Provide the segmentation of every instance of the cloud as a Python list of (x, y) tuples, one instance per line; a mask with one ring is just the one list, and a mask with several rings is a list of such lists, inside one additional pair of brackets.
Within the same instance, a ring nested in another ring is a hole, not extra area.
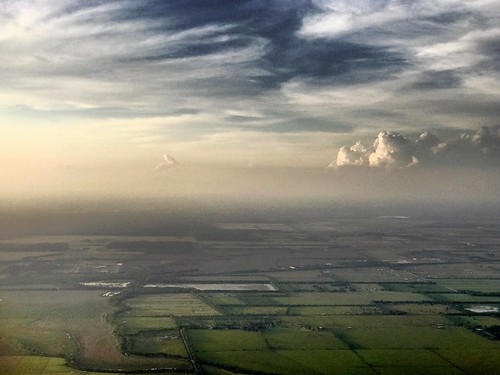
[(443, 141), (434, 134), (428, 131), (423, 132), (414, 142), (397, 132), (387, 131), (380, 132), (374, 142), (372, 147), (367, 148), (359, 141), (352, 146), (343, 146), (339, 149), (336, 160), (329, 164), (327, 168), (360, 167), (367, 167), (391, 169), (404, 169), (424, 165), (468, 165), (472, 164), (491, 165), (500, 162), (500, 127), (482, 127), (474, 133), (464, 133), (453, 139)]
[(167, 154), (164, 154), (163, 157), (163, 161), (158, 164), (157, 165), (154, 169), (156, 171), (162, 171), (173, 168), (174, 167), (178, 165), (178, 163), (176, 159), (175, 159), (171, 156)]
[(400, 168), (404, 168), (411, 167), (418, 164), (418, 160), (414, 155), (414, 146), (410, 141), (399, 133), (384, 131), (379, 133), (379, 134), (373, 145), (374, 151), (369, 156), (369, 165), (375, 167)]
[[(78, 2), (70, 0), (17, 0), (2, 2), (0, 6), (0, 54), (2, 58), (2, 79), (0, 83), (0, 114), (3, 123), (9, 123), (9, 116), (44, 119), (48, 125), (55, 118), (68, 128), (88, 128), (111, 119), (135, 119), (138, 124), (146, 124), (149, 118), (179, 116), (175, 127), (169, 119), (151, 131), (144, 125), (137, 125), (134, 132), (119, 133), (131, 143), (145, 140), (144, 133), (156, 142), (172, 142), (170, 138), (192, 141), (200, 136), (244, 129), (266, 133), (284, 133), (315, 132), (341, 135), (376, 129), (407, 131), (414, 128), (437, 128), (451, 125), (464, 128), (472, 116), (478, 125), (493, 125), (498, 117), (500, 92), (498, 44), (500, 33), (497, 20), (500, 10), (496, 1), (417, 0), (408, 2), (355, 0), (273, 0), (211, 1), (209, 7), (201, 1), (109, 0)], [(182, 116), (182, 108), (197, 116)], [(379, 154), (379, 162), (390, 160)]]

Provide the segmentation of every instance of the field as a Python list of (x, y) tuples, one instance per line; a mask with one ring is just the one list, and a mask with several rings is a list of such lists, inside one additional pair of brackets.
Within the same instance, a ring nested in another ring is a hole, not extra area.
[(282, 222), (233, 222), (225, 220), (206, 224), (178, 223), (174, 220), (157, 235), (54, 235), (0, 239), (0, 373), (7, 374), (125, 373), (242, 374), (278, 375), (311, 374), (498, 374), (500, 346), (500, 255), (495, 238), (500, 235), (498, 220), (484, 218), (467, 226), (453, 218), (434, 220), (424, 218), (388, 221), (377, 216), (360, 218), (351, 216), (302, 221), (300, 215), (295, 218), (282, 217)]

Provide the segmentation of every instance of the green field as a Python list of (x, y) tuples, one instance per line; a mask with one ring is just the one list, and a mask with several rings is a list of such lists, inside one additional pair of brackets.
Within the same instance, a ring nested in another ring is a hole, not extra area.
[(0, 356), (0, 369), (2, 375), (58, 375), (69, 374), (69, 373), (77, 375), (104, 375), (104, 373), (89, 372), (85, 371), (80, 371), (67, 367), (64, 359), (38, 356)]
[(267, 350), (268, 347), (264, 337), (261, 332), (252, 332), (240, 330), (189, 330), (186, 331), (190, 345), (194, 348), (195, 352), (218, 351), (243, 351), (250, 350), (254, 351), (259, 350)]
[(177, 328), (175, 321), (172, 317), (144, 317), (128, 316), (129, 314), (118, 316), (115, 322), (122, 331), (126, 333), (135, 333), (141, 331), (152, 331), (173, 329)]
[(383, 350), (379, 349), (372, 349), (370, 350), (357, 350), (356, 352), (364, 361), (381, 374), (436, 374), (463, 374), (463, 372), (431, 350), (419, 349), (414, 349), (406, 350), (398, 349), (394, 350), (388, 349)]
[(188, 356), (182, 339), (177, 331), (168, 331), (163, 333), (160, 335), (140, 335), (128, 336), (128, 340), (130, 348), (130, 352), (136, 354), (159, 354), (177, 357), (182, 357), (187, 358)]
[(440, 279), (436, 281), (440, 285), (450, 290), (471, 292), (494, 293), (500, 293), (500, 279)]
[(446, 327), (442, 328), (425, 326), (409, 326), (399, 325), (394, 327), (350, 328), (339, 328), (334, 331), (338, 333), (347, 340), (352, 343), (354, 347), (361, 349), (456, 349), (466, 349), (471, 347), (479, 349), (490, 349), (499, 348), (497, 343), (461, 327)]
[[(500, 308), (499, 261), (495, 253), (500, 231), (493, 231), (494, 220), (485, 227), (483, 242), (474, 239), (479, 226), (459, 227), (450, 238), (448, 228), (436, 229), (433, 222), (391, 222), (372, 218), (363, 224), (351, 219), (289, 225), (290, 231), (267, 230), (271, 223), (228, 223), (229, 227), (248, 227), (246, 237), (241, 239), (225, 233), (236, 230), (206, 228), (199, 232), (194, 228), (181, 226), (187, 237), (77, 236), (33, 237), (14, 241), (0, 240), (7, 252), (0, 263), (0, 374), (14, 375), (111, 374), (161, 373), (166, 374), (258, 375), (431, 374), (500, 374), (500, 314), (493, 308)], [(275, 291), (222, 291), (143, 287), (149, 284), (267, 282), (276, 287)], [(40, 250), (57, 243), (68, 243), (60, 252)], [(115, 289), (104, 286), (117, 281), (131, 282), (125, 288)], [(494, 245), (463, 248), (463, 240)], [(88, 282), (104, 283), (101, 288), (87, 289), (81, 284)], [(462, 230), (466, 231), (471, 238), (459, 238)], [(11, 243), (19, 246), (19, 253), (12, 250)], [(191, 244), (186, 251), (181, 242)], [(121, 293), (111, 297), (108, 291)]]
[(197, 296), (189, 293), (164, 293), (160, 294), (151, 294), (138, 296), (127, 300), (126, 304), (132, 309), (130, 315), (133, 316), (143, 316), (147, 317), (160, 316), (196, 316), (219, 315), (221, 314), (211, 306), (206, 303)]
[(325, 316), (330, 315), (367, 315), (382, 314), (383, 312), (380, 307), (372, 305), (355, 305), (351, 306), (293, 306), (288, 309), (288, 315), (300, 315), (304, 316), (319, 315)]
[(264, 331), (263, 335), (269, 347), (273, 350), (303, 350), (307, 351), (311, 350), (330, 349), (347, 349), (346, 344), (340, 339), (330, 332), (326, 331), (315, 331), (303, 329), (279, 328), (275, 328)]
[(286, 315), (288, 308), (285, 306), (227, 306), (224, 311), (229, 315)]
[(285, 305), (308, 305), (312, 306), (317, 305), (330, 305), (334, 306), (343, 305), (368, 305), (377, 302), (418, 302), (428, 300), (430, 299), (425, 296), (417, 293), (399, 292), (393, 292), (376, 291), (372, 292), (333, 292), (291, 293), (290, 296), (284, 297), (275, 297), (274, 299), (278, 304)]

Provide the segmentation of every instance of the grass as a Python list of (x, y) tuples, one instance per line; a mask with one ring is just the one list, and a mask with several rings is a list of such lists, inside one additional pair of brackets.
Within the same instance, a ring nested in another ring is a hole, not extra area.
[(255, 332), (239, 330), (186, 330), (189, 342), (195, 352), (224, 351), (267, 350), (268, 348), (267, 344), (263, 336), (260, 332)]
[(349, 341), (356, 343), (360, 349), (451, 349), (456, 350), (469, 348), (484, 349), (500, 349), (499, 343), (488, 339), (471, 332), (464, 328), (460, 327), (447, 327), (440, 329), (436, 327), (431, 327), (397, 326), (392, 327), (374, 328), (351, 328), (353, 329), (339, 328), (338, 330), (341, 335), (345, 335)]
[(419, 314), (428, 315), (447, 314), (458, 313), (458, 311), (446, 305), (440, 304), (396, 304), (390, 306), (390, 311), (396, 312), (415, 315), (416, 314), (421, 315)]
[(423, 293), (449, 292), (449, 289), (441, 285), (435, 283), (431, 283), (425, 282), (427, 283), (382, 283), (381, 285), (385, 290), (397, 292)]
[(288, 315), (300, 315), (304, 316), (319, 315), (325, 316), (330, 315), (367, 315), (382, 314), (382, 310), (376, 306), (367, 306), (360, 305), (356, 306), (293, 306), (288, 309)]
[(436, 353), (443, 358), (449, 361), (459, 368), (470, 374), (499, 374), (500, 364), (499, 348), (493, 349), (480, 349), (471, 346), (460, 350), (436, 350)]
[(357, 354), (367, 363), (382, 374), (462, 374), (462, 372), (456, 368), (447, 361), (432, 351), (423, 349), (415, 349), (407, 350), (393, 349), (385, 350), (376, 349), (372, 350), (356, 350)]
[(314, 331), (301, 329), (272, 328), (263, 333), (265, 339), (272, 350), (307, 350), (332, 349), (347, 349), (346, 345), (343, 341), (336, 337), (330, 332)]
[(157, 294), (143, 295), (126, 300), (126, 304), (132, 308), (130, 316), (146, 316), (150, 317), (157, 316), (196, 316), (221, 315), (218, 311), (203, 301), (198, 296), (188, 293), (165, 293), (161, 294)]
[(311, 350), (307, 351), (301, 350), (280, 350), (277, 353), (309, 369), (307, 373), (328, 374), (350, 374), (355, 375), (372, 374), (376, 374), (373, 370), (362, 361), (353, 351), (347, 350)]
[(191, 365), (186, 361), (150, 358), (138, 358), (126, 356), (119, 351), (118, 341), (113, 332), (113, 328), (105, 317), (112, 312), (112, 307), (108, 305), (108, 299), (101, 297), (101, 291), (61, 290), (32, 291), (2, 293), (2, 308), (0, 312), (0, 334), (2, 338), (3, 345), (20, 354), (34, 354), (45, 356), (68, 358), (71, 364), (79, 368), (97, 371), (114, 370), (125, 367), (131, 370), (143, 370), (155, 367), (161, 368), (168, 367), (173, 367), (181, 369), (190, 369)]
[(329, 305), (333, 306), (340, 305), (368, 305), (376, 301), (391, 302), (418, 302), (428, 300), (426, 296), (417, 293), (397, 292), (374, 291), (372, 292), (324, 292), (302, 293), (292, 293), (286, 297), (277, 297), (274, 299), (278, 304), (285, 305), (307, 305), (311, 306), (318, 305)]
[(375, 283), (382, 282), (414, 282), (419, 279), (413, 274), (406, 271), (394, 269), (386, 267), (359, 267), (357, 268), (350, 268), (336, 269), (332, 272), (332, 276), (339, 280), (350, 282), (365, 282), (367, 281)]
[(177, 329), (175, 321), (172, 317), (147, 317), (121, 316), (116, 318), (116, 324), (127, 334), (131, 333), (135, 333), (140, 331), (157, 330)]
[(220, 366), (226, 369), (237, 372), (239, 371), (247, 373), (250, 372), (256, 372), (285, 375), (307, 374), (314, 375), (315, 373), (309, 368), (287, 357), (275, 352), (265, 351), (220, 351), (200, 352), (196, 354), (198, 360), (205, 364)]
[(437, 301), (445, 302), (449, 302), (478, 303), (500, 303), (500, 296), (481, 296), (471, 295), (463, 293), (435, 293), (430, 296)]
[(288, 308), (285, 306), (246, 306), (242, 307), (238, 306), (231, 306), (225, 308), (227, 314), (230, 315), (286, 315)]
[(138, 335), (129, 337), (131, 352), (137, 354), (162, 354), (171, 356), (188, 357), (184, 344), (177, 331), (171, 331), (173, 332), (168, 332), (164, 335)]
[(212, 303), (216, 305), (244, 305), (245, 303), (239, 299), (237, 295), (229, 293), (204, 293), (203, 296)]
[(91, 375), (103, 375), (103, 373), (80, 371), (67, 367), (64, 359), (60, 358), (45, 357), (39, 356), (0, 356), (0, 367), (2, 375), (61, 375), (70, 373), (84, 375), (82, 374)]
[(436, 281), (438, 284), (446, 288), (451, 289), (458, 291), (467, 291), (489, 293), (498, 293), (500, 289), (500, 279), (441, 279)]

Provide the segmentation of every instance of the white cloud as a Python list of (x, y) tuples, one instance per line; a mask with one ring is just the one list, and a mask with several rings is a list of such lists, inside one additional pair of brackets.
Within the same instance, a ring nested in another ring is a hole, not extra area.
[(362, 145), (359, 140), (356, 144), (350, 147), (344, 146), (341, 147), (338, 153), (337, 159), (330, 164), (328, 168), (339, 166), (361, 166), (368, 165), (368, 160), (370, 153), (368, 149)]
[(414, 151), (413, 144), (406, 138), (399, 133), (383, 131), (379, 133), (379, 134), (373, 145), (374, 150), (369, 157), (369, 165), (375, 167), (400, 168), (404, 168), (414, 166), (418, 163), (418, 159), (413, 155)]
[(161, 171), (169, 169), (174, 167), (179, 164), (178, 163), (176, 159), (175, 159), (171, 156), (167, 154), (165, 154), (164, 153), (162, 162), (159, 163), (155, 168), (156, 171)]
[(343, 146), (339, 149), (337, 158), (327, 167), (335, 169), (348, 166), (357, 167), (367, 166), (376, 168), (395, 169), (404, 169), (421, 165), (468, 165), (472, 163), (493, 164), (500, 162), (500, 127), (481, 127), (476, 133), (463, 133), (458, 137), (449, 140), (443, 141), (431, 132), (427, 131), (421, 134), (415, 142), (397, 132), (383, 131), (379, 133), (371, 148), (365, 148), (359, 141), (352, 147)]

